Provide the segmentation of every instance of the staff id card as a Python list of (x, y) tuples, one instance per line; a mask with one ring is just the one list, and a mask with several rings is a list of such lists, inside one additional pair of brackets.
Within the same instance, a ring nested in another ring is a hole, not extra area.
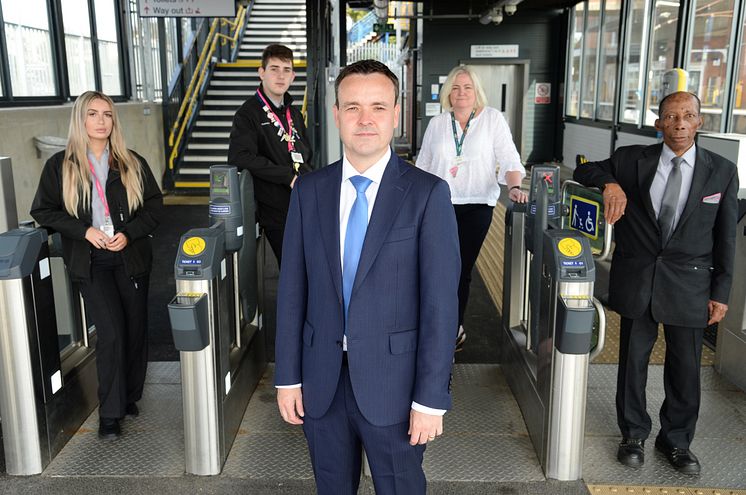
[(105, 218), (104, 224), (100, 226), (100, 230), (103, 232), (110, 238), (114, 236), (114, 227), (110, 216), (107, 215)]
[(291, 154), (291, 158), (294, 163), (296, 163), (300, 164), (304, 163), (302, 155), (303, 154), (293, 151), (289, 154)]

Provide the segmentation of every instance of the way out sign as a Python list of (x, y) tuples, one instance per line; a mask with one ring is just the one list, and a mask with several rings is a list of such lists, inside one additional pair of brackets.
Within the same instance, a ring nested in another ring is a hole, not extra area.
[(236, 13), (236, 4), (235, 0), (138, 0), (138, 12), (141, 17), (235, 17)]
[(570, 227), (581, 232), (591, 239), (596, 240), (598, 235), (600, 205), (598, 202), (577, 196), (571, 194), (570, 199), (570, 217), (571, 215)]

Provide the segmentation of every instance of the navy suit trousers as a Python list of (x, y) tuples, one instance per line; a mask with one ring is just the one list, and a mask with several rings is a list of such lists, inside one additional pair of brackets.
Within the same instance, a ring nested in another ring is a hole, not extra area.
[(337, 389), (331, 406), (321, 418), (315, 419), (305, 416), (303, 428), (307, 441), (319, 495), (357, 495), (362, 463), (361, 447), (365, 449), (377, 495), (417, 495), (426, 493), (426, 481), (422, 467), (425, 445), (410, 446), (409, 441), (408, 422), (382, 427), (372, 425), (362, 415), (357, 405), (350, 380), (348, 367), (343, 364)]

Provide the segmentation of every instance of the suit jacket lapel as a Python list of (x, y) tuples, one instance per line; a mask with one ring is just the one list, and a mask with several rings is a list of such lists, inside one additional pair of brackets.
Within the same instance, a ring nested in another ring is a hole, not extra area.
[(662, 144), (658, 144), (647, 148), (643, 155), (637, 162), (637, 171), (638, 185), (642, 202), (649, 217), (655, 226), (659, 229), (657, 220), (650, 196), (650, 188), (655, 175), (660, 158), (660, 154), (662, 149)]
[(392, 226), (411, 183), (401, 177), (410, 165), (402, 161), (392, 152), (391, 158), (387, 165), (381, 180), (363, 246), (353, 287), (353, 292), (361, 284), (376, 258)]
[(712, 162), (708, 154), (704, 152), (702, 148), (697, 147), (696, 154), (696, 159), (690, 191), (684, 209), (675, 229), (677, 230), (683, 225), (697, 207), (700, 201), (702, 191), (712, 172)]
[(342, 278), (340, 252), (340, 240), (339, 213), (340, 191), (342, 176), (342, 165), (340, 161), (329, 166), (325, 179), (320, 181), (316, 188), (319, 217), (322, 221), (320, 223), (320, 229), (326, 253), (338, 299), (342, 304)]

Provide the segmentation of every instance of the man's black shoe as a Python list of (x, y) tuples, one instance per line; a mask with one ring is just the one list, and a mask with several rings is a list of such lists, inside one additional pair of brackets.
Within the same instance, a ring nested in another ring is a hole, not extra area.
[(99, 425), (99, 430), (98, 434), (99, 438), (106, 440), (112, 440), (118, 438), (121, 434), (121, 430), (119, 420), (115, 418), (100, 418)]
[(680, 473), (688, 475), (699, 475), (701, 467), (697, 458), (689, 449), (670, 447), (661, 437), (657, 437), (655, 444), (656, 449), (665, 455), (671, 465)]
[(135, 402), (127, 404), (127, 405), (125, 409), (125, 414), (126, 416), (135, 417), (139, 416), (139, 409)]
[(617, 455), (618, 461), (626, 466), (635, 468), (640, 467), (644, 464), (644, 440), (638, 439), (623, 438), (623, 439), (619, 446)]

